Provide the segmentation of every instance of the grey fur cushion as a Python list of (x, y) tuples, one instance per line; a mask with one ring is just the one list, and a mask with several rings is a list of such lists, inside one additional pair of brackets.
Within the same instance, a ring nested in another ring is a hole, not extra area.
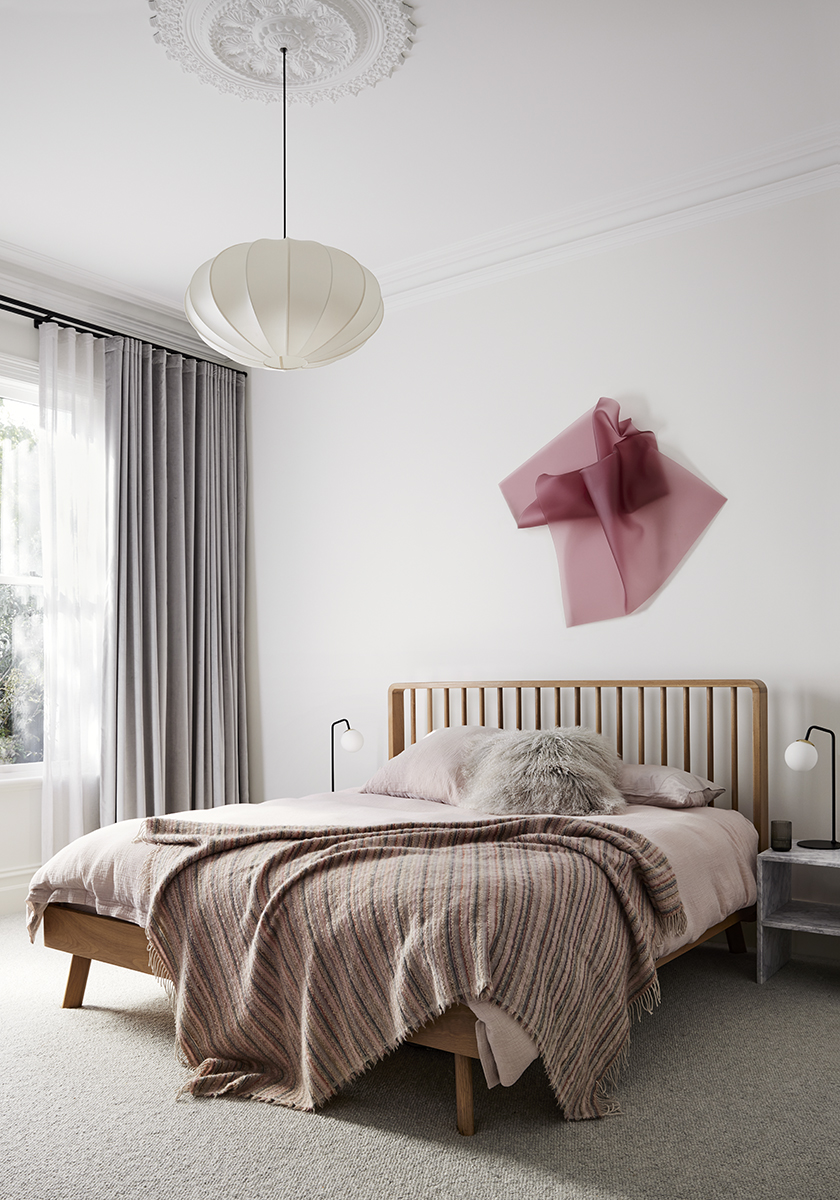
[(578, 815), (615, 813), (627, 807), (616, 785), (620, 762), (606, 738), (582, 726), (531, 732), (500, 731), (495, 737), (478, 741), (469, 748), (463, 765), (462, 782), (458, 803), (462, 807), (493, 813)]

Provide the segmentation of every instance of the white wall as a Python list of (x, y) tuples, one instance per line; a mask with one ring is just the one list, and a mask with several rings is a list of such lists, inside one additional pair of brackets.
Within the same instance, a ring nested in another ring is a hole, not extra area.
[[(337, 786), (359, 784), (386, 758), (386, 688), (395, 679), (639, 676), (762, 677), (770, 689), (771, 816), (793, 818), (795, 836), (829, 836), (829, 740), (816, 770), (803, 778), (784, 768), (782, 750), (812, 722), (840, 727), (838, 628), (838, 308), (840, 192), (835, 191), (545, 270), (540, 273), (394, 313), (361, 352), (329, 368), (283, 376), (254, 372), (251, 393), (250, 696), (253, 800), (329, 788), (329, 725), (344, 716), (366, 733), (366, 747), (355, 757), (337, 752)], [(604, 395), (615, 397), (638, 425), (656, 432), (661, 448), (721, 490), (729, 501), (683, 565), (646, 611), (618, 620), (566, 629), (556, 563), (547, 529), (517, 531), (497, 483)]]
[(3, 769), (0, 773), (0, 916), (15, 912), (23, 914), (30, 879), (41, 862), (41, 801), (42, 783), (40, 774), (16, 774), (11, 770)]
[(37, 331), (32, 320), (28, 318), (0, 310), (0, 357), (7, 357), (27, 363), (36, 364), (39, 356), (39, 340)]
[[(373, 340), (356, 355), (327, 369), (284, 376), (254, 374), (250, 402), (249, 690), (253, 799), (313, 792), (329, 787), (329, 725), (345, 715), (366, 734), (365, 748), (354, 757), (337, 750), (337, 786), (363, 782), (386, 757), (386, 689), (394, 679), (583, 676), (758, 676), (770, 685), (771, 815), (794, 819), (796, 836), (828, 836), (828, 753), (810, 776), (793, 776), (782, 764), (783, 747), (812, 721), (835, 728), (840, 724), (836, 448), (838, 441), (837, 295), (840, 194), (835, 191), (391, 314)], [(663, 450), (703, 475), (730, 500), (676, 575), (646, 611), (619, 620), (566, 629), (555, 560), (547, 530), (517, 531), (497, 482), (602, 396), (611, 394), (640, 426), (655, 430)], [(25, 797), (2, 796), (0, 886), (17, 887), (37, 845), (38, 796), (27, 784)], [(0, 314), (0, 351), (24, 355), (37, 345), (31, 324)], [(826, 891), (804, 878), (798, 892)]]

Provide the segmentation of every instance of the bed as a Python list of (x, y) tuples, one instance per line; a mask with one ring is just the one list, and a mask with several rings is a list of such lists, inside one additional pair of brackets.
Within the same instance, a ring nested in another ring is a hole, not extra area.
[[(723, 932), (733, 953), (746, 950), (741, 922), (754, 920), (754, 854), (768, 844), (767, 789), (767, 692), (757, 680), (565, 680), (398, 683), (388, 693), (389, 759), (394, 760), (434, 731), (471, 727), (506, 730), (535, 730), (584, 725), (609, 738), (624, 763), (679, 766), (685, 772), (701, 772), (725, 791), (712, 805), (667, 815), (655, 805), (602, 819), (611, 828), (637, 830), (679, 861), (676, 880), (692, 899), (687, 929), (664, 944), (656, 967)], [(30, 934), (43, 918), (44, 945), (72, 955), (63, 1007), (81, 1006), (92, 959), (151, 974), (147, 936), (144, 927), (142, 868), (139, 858), (122, 902), (102, 903), (76, 862), (76, 879), (56, 881), (48, 863), (35, 877), (30, 895)], [(506, 1017), (486, 1002), (456, 1002), (405, 1039), (453, 1054), (457, 1128), (464, 1136), (473, 1134), (473, 1060), (480, 1060), (490, 1083), (495, 1046), (504, 1042)], [(440, 804), (359, 795), (355, 788), (346, 793), (309, 797), (307, 811), (315, 828), (333, 825), (361, 803), (363, 814), (355, 823), (371, 823), (369, 804), (384, 806), (372, 823), (384, 825), (394, 820), (451, 822), (458, 817)], [(190, 814), (198, 820), (229, 820), (243, 826), (250, 823), (295, 824), (300, 818), (291, 801), (274, 801), (235, 813)], [(720, 887), (732, 841), (739, 841), (741, 859), (729, 872), (741, 880), (741, 890)], [(133, 831), (98, 830), (101, 854), (107, 840)], [(513, 1050), (528, 1061), (527, 1045)]]

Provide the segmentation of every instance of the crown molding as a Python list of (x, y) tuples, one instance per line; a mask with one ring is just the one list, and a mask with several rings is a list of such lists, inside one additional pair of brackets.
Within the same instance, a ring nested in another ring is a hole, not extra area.
[(38, 364), (27, 359), (23, 359), (17, 354), (5, 354), (0, 351), (0, 377), (4, 382), (5, 387), (7, 383), (18, 384), (26, 393), (33, 389), (37, 391), (38, 381)]
[(397, 263), (376, 272), (390, 312), (543, 269), (556, 264), (634, 244), (796, 199), (840, 186), (840, 125), (835, 124), (765, 147), (762, 151), (718, 161), (712, 169), (682, 174), (662, 181), (656, 188), (618, 194), (600, 205), (577, 205), (557, 214), (520, 223)]
[[(688, 173), (662, 181), (656, 188), (618, 194), (599, 205), (577, 205), (560, 213), (518, 223), (387, 266), (376, 272), (389, 312), (542, 270), (552, 265), (620, 248), (840, 187), (840, 125), (834, 124), (766, 147), (760, 152), (718, 161), (712, 170)], [(242, 370), (238, 365), (213, 352), (195, 333), (182, 310), (164, 299), (29, 250), (0, 241), (0, 292), (41, 307), (50, 308), (151, 343)]]
[(83, 320), (153, 344), (161, 344), (178, 352), (242, 370), (239, 366), (212, 351), (195, 333), (182, 310), (159, 297), (141, 290), (128, 288), (112, 280), (23, 248), (0, 241), (0, 293), (12, 296), (17, 300)]

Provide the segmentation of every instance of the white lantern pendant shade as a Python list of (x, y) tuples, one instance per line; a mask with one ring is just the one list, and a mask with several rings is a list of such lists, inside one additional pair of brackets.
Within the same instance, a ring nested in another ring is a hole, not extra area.
[(209, 346), (242, 365), (280, 370), (311, 368), (329, 364), (354, 352), (379, 328), (385, 310), (376, 277), (347, 253), (315, 242), (286, 238), (279, 240), (266, 239), (231, 246), (196, 270), (185, 296), (185, 311), (192, 325)]

